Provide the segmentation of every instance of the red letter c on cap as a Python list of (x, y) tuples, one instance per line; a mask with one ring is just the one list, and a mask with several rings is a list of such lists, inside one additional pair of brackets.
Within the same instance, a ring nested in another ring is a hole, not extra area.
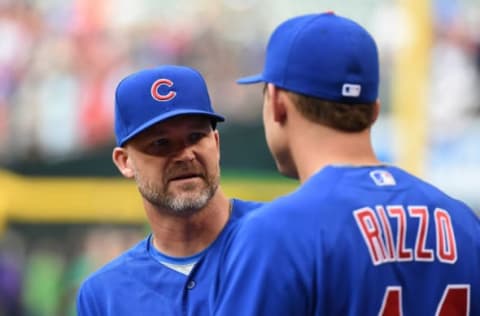
[(152, 84), (151, 89), (151, 94), (153, 98), (154, 99), (161, 102), (166, 101), (172, 100), (176, 95), (176, 91), (170, 91), (166, 94), (161, 94), (158, 92), (158, 88), (162, 85), (166, 85), (166, 86), (170, 87), (174, 86), (172, 81), (168, 79), (163, 78), (157, 80)]

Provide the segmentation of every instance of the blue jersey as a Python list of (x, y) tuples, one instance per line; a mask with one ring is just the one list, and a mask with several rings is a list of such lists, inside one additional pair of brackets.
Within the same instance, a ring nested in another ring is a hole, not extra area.
[[(194, 290), (196, 283), (187, 275), (177, 271), (160, 262), (156, 256), (152, 246), (151, 235), (147, 238), (93, 274), (83, 282), (77, 297), (77, 308), (78, 316), (126, 316), (139, 315), (146, 316), (153, 315), (158, 316), (162, 315), (171, 316), (183, 314), (182, 303), (183, 292)], [(234, 199), (232, 207), (232, 213), (229, 221), (216, 240), (202, 253), (207, 254), (218, 249), (217, 244), (222, 244), (222, 239), (229, 235), (230, 230), (234, 227), (238, 219), (252, 210), (262, 205), (262, 203), (242, 201)], [(179, 265), (185, 263), (185, 258), (178, 258)], [(210, 282), (207, 274), (202, 281)], [(171, 260), (169, 264), (175, 264)]]
[(269, 204), (244, 218), (238, 226), (230, 242), (226, 244), (226, 254), (221, 262), (213, 299), (214, 315), (230, 316), (241, 315), (319, 315), (339, 316), (356, 315), (439, 315), (443, 316), (468, 315), (480, 315), (480, 221), (473, 211), (460, 201), (453, 199), (434, 187), (398, 168), (389, 166), (363, 167), (327, 166), (312, 177), (296, 191)]

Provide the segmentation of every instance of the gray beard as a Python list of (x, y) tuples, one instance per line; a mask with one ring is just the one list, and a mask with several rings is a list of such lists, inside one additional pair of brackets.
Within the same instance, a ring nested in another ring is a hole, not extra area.
[(207, 187), (202, 188), (200, 192), (191, 191), (194, 187), (190, 188), (187, 186), (184, 191), (179, 194), (166, 192), (161, 192), (161, 190), (157, 189), (149, 183), (143, 183), (140, 178), (136, 180), (139, 185), (139, 190), (143, 198), (161, 209), (166, 210), (169, 214), (179, 216), (188, 216), (198, 212), (208, 203), (215, 193), (218, 187), (218, 179), (212, 178), (206, 180)]

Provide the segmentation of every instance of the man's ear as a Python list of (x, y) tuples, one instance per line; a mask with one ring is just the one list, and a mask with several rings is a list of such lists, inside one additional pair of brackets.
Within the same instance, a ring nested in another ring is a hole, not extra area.
[(379, 100), (377, 99), (374, 104), (374, 111), (372, 119), (372, 124), (378, 119), (380, 112), (381, 108), (381, 104)]
[(286, 91), (283, 90), (270, 83), (267, 86), (267, 91), (272, 110), (273, 116), (274, 121), (282, 124), (286, 121), (287, 117), (286, 104), (287, 98)]
[(133, 178), (134, 176), (134, 171), (131, 167), (129, 163), (128, 151), (125, 148), (121, 147), (115, 147), (112, 153), (112, 159), (114, 163), (122, 175), (127, 178)]
[(220, 135), (218, 131), (219, 130), (215, 130), (213, 131), (216, 143), (216, 146), (218, 150), (219, 153), (220, 151)]

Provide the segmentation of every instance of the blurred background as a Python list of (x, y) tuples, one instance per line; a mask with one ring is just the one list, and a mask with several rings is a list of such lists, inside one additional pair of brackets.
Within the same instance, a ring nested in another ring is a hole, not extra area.
[(114, 145), (113, 126), (113, 92), (119, 80), (133, 71), (162, 64), (182, 64), (198, 68), (207, 79), (214, 108), (227, 117), (227, 123), (220, 125), (222, 156), (222, 184), (229, 195), (247, 199), (268, 200), (292, 190), (298, 183), (278, 176), (265, 143), (261, 123), (262, 92), (260, 86), (239, 87), (234, 79), (261, 71), (265, 48), (270, 32), (282, 21), (294, 15), (330, 10), (358, 21), (370, 31), (377, 40), (381, 59), (381, 90), (382, 114), (373, 131), (375, 151), (384, 162), (397, 164), (435, 184), (479, 211), (480, 143), (480, 3), (476, 0), (343, 0), (331, 1), (297, 0), (177, 0), (0, 0), (0, 315), (44, 316), (75, 315), (74, 302), (77, 287), (86, 275), (135, 243), (148, 233), (141, 203), (133, 183), (122, 179), (111, 161), (111, 151)]

